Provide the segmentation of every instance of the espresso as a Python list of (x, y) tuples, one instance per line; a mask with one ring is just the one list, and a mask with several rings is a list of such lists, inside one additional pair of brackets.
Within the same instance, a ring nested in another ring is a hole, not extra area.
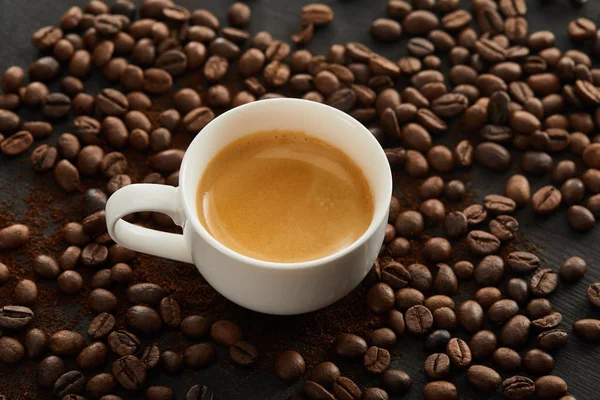
[(197, 213), (202, 224), (215, 239), (232, 250), (255, 259), (277, 262), (299, 262), (317, 259), (330, 255), (350, 245), (366, 231), (372, 219), (374, 205), (369, 185), (361, 169), (342, 151), (316, 138), (302, 132), (273, 130), (258, 132), (242, 138), (228, 145), (210, 162), (199, 183), (197, 191)]

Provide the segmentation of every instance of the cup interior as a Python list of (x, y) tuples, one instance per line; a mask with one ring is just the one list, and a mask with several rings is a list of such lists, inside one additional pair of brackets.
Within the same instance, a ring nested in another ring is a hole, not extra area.
[[(183, 195), (185, 213), (194, 230), (213, 246), (225, 253), (240, 260), (258, 265), (274, 267), (318, 265), (322, 261), (338, 256), (365, 241), (387, 214), (392, 191), (392, 182), (391, 173), (387, 159), (380, 145), (370, 132), (360, 123), (348, 115), (332, 107), (311, 101), (296, 99), (271, 99), (250, 103), (231, 110), (214, 119), (198, 134), (187, 149), (180, 172), (180, 189)], [(311, 136), (315, 136), (344, 152), (360, 167), (369, 183), (374, 202), (374, 211), (371, 223), (365, 232), (350, 246), (324, 258), (300, 263), (276, 263), (254, 259), (235, 252), (220, 243), (207, 232), (197, 216), (196, 197), (197, 186), (208, 164), (227, 145), (240, 138), (259, 131), (273, 129), (302, 131)]]

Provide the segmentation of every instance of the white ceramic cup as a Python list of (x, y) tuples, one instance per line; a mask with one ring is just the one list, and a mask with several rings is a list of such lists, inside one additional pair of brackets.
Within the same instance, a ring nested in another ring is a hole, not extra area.
[[(331, 304), (343, 297), (356, 287), (370, 270), (381, 247), (388, 218), (389, 203), (392, 193), (392, 179), (389, 165), (383, 150), (370, 131), (352, 117), (334, 108), (314, 102), (296, 99), (271, 99), (254, 102), (235, 108), (214, 119), (196, 136), (187, 149), (180, 168), (179, 187), (154, 184), (134, 184), (121, 188), (110, 197), (106, 206), (106, 220), (109, 234), (115, 242), (136, 251), (194, 264), (211, 286), (228, 299), (246, 308), (265, 313), (286, 315), (310, 312)], [(225, 146), (242, 137), (258, 131), (272, 129), (299, 130), (325, 141), (343, 151), (361, 168), (370, 185), (374, 201), (374, 213), (369, 227), (359, 239), (344, 249), (321, 259), (295, 263), (277, 263), (258, 260), (234, 252), (213, 238), (197, 217), (196, 194), (198, 184), (208, 164)], [(183, 227), (183, 235), (161, 232), (134, 225), (120, 219), (129, 214), (142, 211), (162, 212), (170, 216), (177, 225)]]

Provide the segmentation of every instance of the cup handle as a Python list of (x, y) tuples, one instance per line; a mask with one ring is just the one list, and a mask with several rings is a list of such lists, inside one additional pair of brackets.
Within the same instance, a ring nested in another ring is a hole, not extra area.
[(122, 220), (122, 217), (135, 212), (148, 211), (159, 212), (169, 215), (177, 225), (183, 227), (186, 221), (178, 190), (178, 188), (167, 185), (149, 184), (133, 184), (124, 187), (112, 194), (106, 205), (106, 221), (109, 234), (114, 241), (132, 250), (139, 252), (183, 262), (193, 263), (191, 251), (186, 244), (184, 235), (163, 232), (138, 226)]

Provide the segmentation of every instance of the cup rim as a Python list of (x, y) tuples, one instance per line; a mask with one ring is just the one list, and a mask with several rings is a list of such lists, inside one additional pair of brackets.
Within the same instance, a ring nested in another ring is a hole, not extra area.
[(184, 155), (180, 169), (179, 182), (179, 189), (181, 193), (183, 206), (186, 217), (186, 227), (190, 223), (194, 231), (215, 249), (239, 262), (261, 268), (288, 270), (314, 268), (338, 259), (350, 253), (365, 243), (376, 231), (382, 220), (387, 217), (389, 205), (381, 206), (375, 202), (373, 215), (369, 226), (362, 235), (349, 245), (336, 252), (317, 259), (300, 262), (277, 262), (261, 260), (244, 255), (229, 248), (213, 237), (200, 222), (196, 212), (186, 200), (189, 193), (185, 180), (187, 173), (187, 161), (191, 158), (189, 149), (198, 141), (202, 140), (202, 131), (206, 130), (217, 121), (232, 117), (248, 108), (261, 107), (276, 102), (299, 103), (307, 107), (308, 103), (312, 107), (325, 109), (359, 128), (368, 140), (376, 144), (375, 151), (378, 157), (385, 161), (386, 169), (380, 172), (387, 175), (385, 191), (382, 199), (391, 198), (393, 186), (391, 170), (383, 149), (379, 143), (367, 128), (353, 117), (335, 108), (325, 104), (302, 99), (288, 98), (277, 98), (261, 100), (242, 105), (227, 111), (217, 117), (210, 122), (197, 134), (188, 147)]

